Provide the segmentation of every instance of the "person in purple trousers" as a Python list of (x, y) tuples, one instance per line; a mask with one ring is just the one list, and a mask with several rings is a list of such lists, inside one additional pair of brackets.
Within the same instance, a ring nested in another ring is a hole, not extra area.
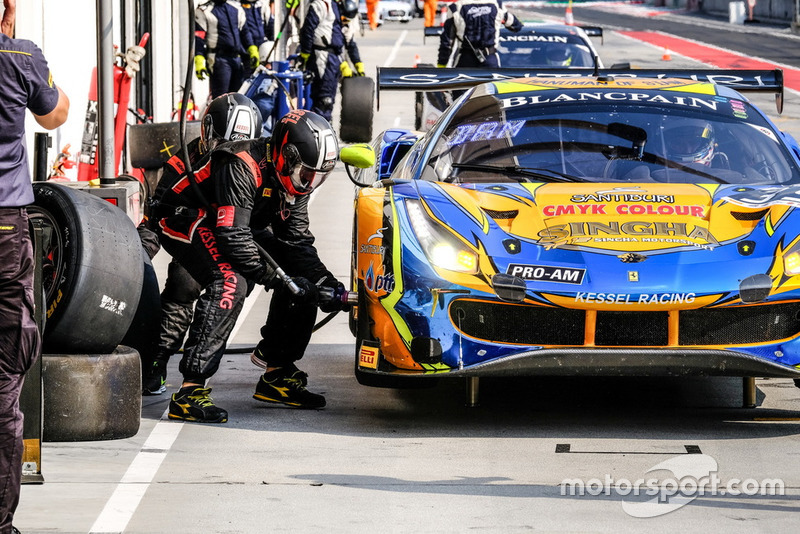
[[(69, 108), (69, 99), (54, 83), (42, 51), (31, 41), (12, 38), (0, 32), (0, 530), (0, 534), (16, 532), (12, 522), (19, 501), (23, 450), (23, 417), (18, 403), (25, 373), (39, 356), (41, 340), (33, 312), (34, 303), (33, 290), (34, 260), (26, 207), (34, 202), (34, 196), (24, 140), (25, 110), (29, 109), (40, 126), (46, 129), (55, 129), (66, 121)], [(5, 14), (13, 13), (14, 0), (4, 0)], [(3, 29), (8, 27), (4, 20)]]

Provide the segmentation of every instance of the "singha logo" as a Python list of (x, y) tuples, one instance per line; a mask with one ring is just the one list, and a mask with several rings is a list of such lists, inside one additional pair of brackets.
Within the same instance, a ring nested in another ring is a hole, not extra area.
[(631, 252), (630, 252), (616, 256), (624, 263), (637, 263), (642, 262), (648, 258), (643, 255)]

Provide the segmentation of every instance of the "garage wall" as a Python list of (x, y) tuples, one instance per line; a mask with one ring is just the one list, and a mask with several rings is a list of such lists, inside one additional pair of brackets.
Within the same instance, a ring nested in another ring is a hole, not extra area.
[[(70, 143), (73, 154), (80, 149), (92, 70), (97, 64), (96, 39), (96, 0), (26, 0), (17, 2), (16, 37), (32, 40), (43, 49), (55, 81), (70, 98), (70, 115), (65, 125), (50, 133), (53, 144), (47, 159), (51, 164), (61, 148)], [(187, 12), (186, 0), (150, 0), (153, 13), (151, 36), (147, 49), (153, 63), (153, 110), (146, 110), (159, 122), (170, 121), (173, 108), (179, 99), (178, 89), (183, 83), (186, 62)], [(126, 10), (126, 20), (135, 21), (137, 0), (113, 0), (113, 39), (116, 46), (124, 41), (130, 43), (137, 42), (139, 37), (132, 28), (120, 29), (121, 10)], [(42, 130), (29, 114), (26, 122), (27, 141), (32, 150), (34, 133)], [(198, 83), (194, 96), (207, 94), (207, 81)], [(29, 150), (29, 160), (34, 156)]]
[[(787, 23), (787, 25), (793, 21), (796, 7), (797, 0), (757, 0), (753, 10), (753, 18), (767, 22)], [(701, 10), (714, 15), (728, 17), (730, 0), (697, 0)], [(744, 1), (746, 18), (749, 13), (748, 5), (746, 1)]]

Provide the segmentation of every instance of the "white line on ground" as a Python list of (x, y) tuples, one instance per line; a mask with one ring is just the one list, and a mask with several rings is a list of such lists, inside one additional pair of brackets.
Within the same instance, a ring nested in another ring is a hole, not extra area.
[(390, 66), (394, 61), (400, 48), (408, 33), (408, 30), (403, 30), (394, 45), (390, 53), (383, 66), (386, 67)]
[[(408, 33), (408, 30), (403, 30), (394, 45), (390, 53), (383, 66), (388, 67), (393, 63), (396, 58), (398, 51), (400, 48)], [(394, 121), (393, 126), (396, 127), (400, 124), (400, 118), (401, 117), (397, 116)]]
[(90, 534), (109, 533), (119, 533), (123, 532), (144, 495), (167, 453), (175, 440), (183, 425), (166, 422), (167, 411), (165, 411), (160, 422), (156, 424), (142, 448), (132, 462), (90, 530)]

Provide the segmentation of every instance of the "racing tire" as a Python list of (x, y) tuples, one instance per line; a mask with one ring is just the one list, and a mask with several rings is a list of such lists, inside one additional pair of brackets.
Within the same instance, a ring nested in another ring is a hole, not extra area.
[(43, 423), (42, 440), (48, 442), (96, 441), (128, 438), (138, 433), (141, 419), (141, 371), (139, 354), (135, 349), (119, 345), (112, 352), (104, 354), (42, 354)]
[(32, 219), (40, 219), (44, 229), (41, 254), (43, 266), (42, 284), (46, 295), (45, 312), (47, 321), (43, 337), (44, 352), (70, 353), (109, 353), (120, 343), (132, 323), (141, 294), (143, 279), (142, 246), (135, 227), (123, 211), (101, 198), (71, 186), (50, 182), (34, 182), (35, 203), (27, 209)]
[(143, 274), (143, 286), (137, 308), (130, 327), (122, 340), (121, 344), (135, 349), (141, 355), (143, 368), (152, 364), (152, 360), (158, 349), (158, 344), (161, 322), (161, 307), (159, 282), (151, 260), (147, 253), (142, 248)]
[(372, 132), (374, 111), (375, 89), (374, 79), (363, 76), (352, 76), (342, 79), (341, 88), (340, 139), (345, 142), (369, 142), (372, 138)]

